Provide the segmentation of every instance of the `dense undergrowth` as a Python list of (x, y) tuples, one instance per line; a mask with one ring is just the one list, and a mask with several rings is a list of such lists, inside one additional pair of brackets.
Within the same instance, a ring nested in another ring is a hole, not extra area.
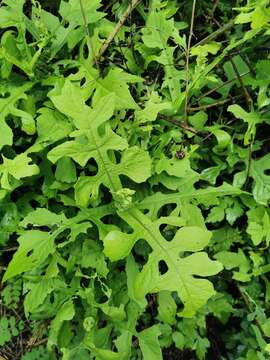
[(270, 9), (268, 0), (235, 1), (149, 0), (139, 1), (65, 0), (57, 1), (3, 0), (0, 9), (1, 42), (0, 53), (1, 76), (0, 91), (0, 272), (2, 278), (0, 304), (0, 359), (128, 360), (191, 359), (261, 360), (269, 358), (270, 328), (270, 280), (269, 275), (270, 213), (268, 207), (270, 196), (270, 116), (269, 84), (270, 80)]

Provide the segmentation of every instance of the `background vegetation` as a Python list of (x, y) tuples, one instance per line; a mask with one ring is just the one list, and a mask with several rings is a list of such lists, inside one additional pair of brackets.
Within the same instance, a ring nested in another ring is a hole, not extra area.
[(65, 359), (132, 360), (186, 359), (261, 360), (269, 358), (270, 327), (269, 316), (270, 283), (269, 274), (270, 214), (268, 206), (270, 197), (270, 156), (269, 151), (270, 99), (269, 94), (270, 72), (270, 9), (268, 0), (233, 1), (151, 0), (136, 1), (68, 0), (55, 1), (3, 0), (0, 9), (1, 40), (0, 55), (0, 274), (2, 278), (0, 301), (0, 359)]

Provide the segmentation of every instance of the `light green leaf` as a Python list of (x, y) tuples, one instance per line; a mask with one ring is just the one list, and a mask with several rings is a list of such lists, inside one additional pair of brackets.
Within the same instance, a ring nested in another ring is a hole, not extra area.
[(29, 290), (30, 290), (27, 294), (24, 301), (24, 306), (26, 314), (32, 313), (36, 310), (37, 310), (40, 305), (42, 305), (47, 296), (52, 292), (56, 290), (64, 289), (65, 288), (65, 284), (60, 279), (56, 278), (46, 278), (42, 279), (37, 283), (33, 283), (28, 286)]
[(147, 47), (152, 48), (165, 49), (167, 45), (167, 42), (170, 36), (174, 34), (174, 19), (167, 20), (167, 15), (166, 11), (157, 11), (153, 8), (150, 14), (147, 19), (146, 26), (142, 31), (143, 34), (142, 39), (144, 43)]
[(33, 87), (33, 83), (27, 82), (23, 85), (18, 87), (18, 84), (7, 83), (3, 83), (0, 88), (0, 90), (3, 94), (8, 93), (8, 97), (0, 98), (0, 128), (1, 132), (0, 141), (0, 149), (5, 145), (12, 145), (13, 137), (12, 131), (6, 123), (5, 118), (10, 114), (21, 117), (27, 116), (27, 113), (21, 110), (19, 111), (16, 105), (19, 100), (28, 98), (25, 92)]
[[(55, 111), (48, 108), (42, 108), (38, 110), (40, 114), (37, 118), (37, 128), (38, 138), (35, 145), (33, 145), (33, 151), (35, 151), (35, 146), (37, 146), (37, 151), (39, 151), (38, 144), (45, 146), (53, 143), (66, 137), (71, 133), (72, 129), (71, 125), (62, 115)], [(28, 151), (30, 152), (31, 148)]]
[(4, 157), (3, 156), (4, 161), (2, 167), (3, 170), (7, 172), (15, 178), (20, 179), (24, 177), (36, 175), (39, 173), (39, 169), (37, 165), (33, 164), (34, 165), (31, 165), (32, 159), (26, 156), (28, 155), (25, 154), (19, 154), (21, 155), (17, 155), (14, 159), (8, 159)]
[(253, 111), (249, 113), (245, 111), (238, 105), (232, 105), (228, 107), (228, 111), (232, 112), (235, 117), (244, 121), (248, 123), (248, 128), (245, 134), (244, 139), (244, 144), (247, 145), (252, 141), (254, 140), (256, 132), (256, 125), (262, 122), (263, 121), (258, 113), (257, 113)]
[(213, 133), (216, 138), (218, 142), (218, 144), (216, 147), (217, 150), (222, 150), (226, 148), (230, 145), (231, 141), (231, 137), (228, 132), (225, 131), (221, 129), (216, 129), (212, 127), (207, 127), (206, 130), (208, 130), (212, 133)]
[(73, 0), (67, 1), (61, 1), (60, 4), (59, 12), (62, 18), (69, 25), (64, 27), (60, 24), (56, 26), (56, 24), (51, 25), (47, 24), (50, 29), (52, 33), (52, 51), (51, 58), (53, 58), (61, 49), (66, 43), (70, 49), (76, 46), (77, 43), (82, 40), (85, 34), (84, 27), (85, 26), (84, 22), (84, 18), (87, 24), (93, 24), (97, 22), (102, 19), (105, 15), (105, 13), (97, 11), (101, 6), (100, 0), (95, 0), (88, 2), (83, 3), (84, 14), (85, 18), (82, 15), (79, 1)]
[(49, 254), (53, 253), (54, 249), (54, 245), (52, 236), (49, 233), (36, 230), (32, 230), (25, 233), (18, 238), (19, 246), (17, 251), (9, 264), (3, 279), (5, 281), (17, 275), (30, 270), (39, 266), (45, 261)]
[(207, 217), (206, 222), (208, 223), (212, 223), (219, 222), (223, 220), (225, 216), (225, 210), (224, 208), (220, 206), (215, 206), (217, 207), (213, 207)]
[(267, 205), (268, 202), (270, 198), (270, 176), (265, 173), (266, 171), (270, 169), (270, 154), (265, 155), (265, 156), (258, 160), (252, 160), (251, 162), (250, 171), (250, 175), (254, 180), (253, 195), (255, 200), (260, 204)]
[(49, 226), (58, 225), (58, 226), (62, 224), (67, 220), (64, 214), (60, 214), (60, 215), (57, 214), (52, 212), (45, 208), (37, 208), (26, 216), (20, 224), (24, 227), (25, 227), (29, 224), (31, 224), (35, 226), (45, 226), (43, 225)]
[(111, 261), (116, 261), (126, 257), (129, 255), (133, 247), (136, 240), (136, 236), (133, 234), (125, 234), (120, 231), (110, 231), (103, 241), (104, 243), (104, 252), (106, 256), (110, 258)]
[(11, 186), (9, 182), (9, 175), (13, 176), (15, 179), (19, 180), (23, 178), (39, 174), (39, 168), (36, 164), (31, 164), (32, 160), (30, 157), (28, 157), (26, 153), (23, 153), (18, 155), (13, 159), (8, 159), (3, 156), (3, 164), (0, 164), (0, 175), (2, 172), (1, 184), (2, 188), (9, 190), (11, 189)]
[(72, 183), (76, 181), (77, 179), (76, 173), (76, 169), (75, 165), (71, 159), (66, 157), (63, 157), (57, 161), (56, 171), (55, 173), (55, 177), (58, 181), (68, 183)]
[(159, 303), (158, 310), (158, 315), (161, 321), (162, 321), (171, 325), (172, 325), (176, 322), (175, 315), (176, 317), (177, 308), (176, 304), (172, 297), (171, 293), (168, 291), (160, 291), (158, 295), (158, 305)]
[[(97, 198), (100, 185), (102, 184), (111, 189), (111, 182), (120, 183), (120, 175), (124, 175), (130, 178), (134, 181), (138, 183), (144, 182), (151, 174), (151, 160), (147, 152), (137, 147), (133, 147), (124, 151), (121, 160), (119, 164), (115, 164), (107, 160), (102, 162), (103, 167), (99, 167), (98, 175), (92, 176), (81, 176), (75, 186), (75, 196), (77, 204), (81, 206), (87, 206), (91, 198)], [(99, 150), (99, 156), (103, 155)]]
[[(130, 93), (128, 84), (142, 82), (142, 78), (125, 72), (121, 69), (116, 67), (112, 67), (109, 72), (105, 78), (98, 78), (96, 71), (89, 71), (89, 69), (81, 69), (80, 73), (79, 73), (73, 77), (76, 81), (81, 78), (86, 78), (87, 82), (86, 82), (84, 90), (87, 90), (87, 92), (91, 93), (95, 90), (93, 101), (94, 108), (98, 102), (99, 103), (104, 96), (115, 94), (115, 110), (126, 109), (140, 109), (132, 97)], [(101, 102), (105, 107), (106, 102)]]
[(194, 128), (199, 130), (203, 130), (204, 126), (208, 119), (207, 113), (202, 111), (200, 111), (196, 113), (196, 114), (188, 116), (188, 121)]
[(245, 255), (242, 250), (238, 250), (238, 253), (234, 252), (224, 251), (218, 253), (213, 257), (215, 258), (221, 262), (224, 266), (226, 270), (230, 270), (235, 268), (239, 268), (239, 272), (234, 271), (233, 274), (233, 278), (236, 280), (244, 282), (250, 280), (250, 274), (248, 274), (248, 273), (250, 269), (250, 263), (246, 256)]
[[(144, 215), (136, 209), (132, 209), (118, 214), (133, 228), (134, 232), (127, 235), (122, 233), (116, 232), (109, 233), (104, 244), (104, 250), (107, 256), (113, 260), (116, 260), (126, 255), (131, 249), (133, 243), (140, 239), (145, 239), (149, 244), (153, 250), (142, 270), (138, 275), (135, 284), (135, 295), (138, 299), (142, 299), (147, 293), (154, 293), (164, 290), (177, 292), (184, 305), (184, 309), (180, 315), (186, 317), (193, 316), (197, 309), (201, 307), (215, 293), (212, 284), (208, 281), (204, 279), (195, 279), (193, 275), (207, 276), (216, 274), (222, 269), (221, 264), (210, 260), (205, 252), (196, 253), (186, 257), (182, 257), (182, 253), (189, 251), (200, 251), (206, 246), (211, 236), (210, 232), (199, 227), (184, 227), (178, 230), (173, 240), (168, 242), (163, 238), (159, 231), (159, 222), (152, 222)], [(169, 270), (162, 275), (159, 272), (159, 262), (164, 260)], [(166, 223), (165, 218), (162, 222)]]
[(162, 154), (156, 164), (155, 169), (156, 173), (159, 174), (163, 171), (164, 171), (169, 175), (181, 178), (183, 178), (188, 175), (191, 171), (189, 158), (187, 157), (179, 161), (176, 157), (168, 158), (164, 155)]
[[(75, 0), (71, 0), (67, 1), (61, 1), (59, 12), (64, 19), (73, 25), (84, 25), (79, 2)], [(105, 14), (97, 11), (102, 5), (100, 0), (93, 0), (90, 2), (85, 2), (84, 7), (84, 11), (86, 18), (87, 24), (96, 22), (106, 15)]]
[(155, 325), (151, 327), (138, 333), (138, 337), (141, 350), (143, 354), (143, 359), (146, 360), (162, 360), (162, 355), (160, 345), (158, 340), (158, 336), (161, 335), (161, 332), (158, 325)]
[(268, 246), (270, 242), (270, 218), (269, 214), (266, 209), (262, 206), (258, 207), (256, 207), (251, 209), (247, 212), (248, 220), (247, 232), (250, 236), (255, 246), (259, 245), (262, 241), (265, 241)]
[[(97, 273), (104, 277), (106, 277), (109, 271), (105, 260), (104, 255), (102, 252), (102, 246), (99, 244), (95, 242), (88, 239), (84, 242), (82, 249), (82, 253), (81, 266), (84, 268), (91, 268), (96, 269)], [(87, 224), (87, 227), (89, 227), (89, 224)], [(78, 225), (81, 227), (81, 224)]]
[(150, 99), (146, 101), (144, 109), (135, 111), (135, 115), (136, 121), (140, 124), (142, 124), (148, 122), (152, 122), (156, 120), (158, 113), (162, 111), (162, 110), (169, 109), (171, 108), (171, 104), (168, 102), (161, 102), (160, 98), (156, 92), (152, 92), (149, 98)]
[(72, 300), (67, 300), (61, 307), (54, 318), (51, 323), (49, 332), (48, 345), (47, 345), (49, 350), (52, 350), (53, 345), (57, 345), (59, 333), (64, 322), (67, 321), (72, 320), (75, 314), (75, 309)]

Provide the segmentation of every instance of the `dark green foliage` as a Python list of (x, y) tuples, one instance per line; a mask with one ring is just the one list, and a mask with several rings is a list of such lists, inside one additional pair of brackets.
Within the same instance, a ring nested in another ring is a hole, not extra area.
[(130, 1), (75, 0), (45, 1), (3, 0), (0, 9), (1, 41), (0, 54), (0, 271), (2, 276), (0, 306), (0, 355), (6, 359), (123, 360), (196, 359), (267, 360), (270, 352), (269, 300), (270, 296), (269, 264), (270, 222), (269, 90), (270, 76), (270, 5), (268, 0), (244, 1), (166, 1), (162, 0), (138, 1), (104, 52), (102, 46), (128, 9)]

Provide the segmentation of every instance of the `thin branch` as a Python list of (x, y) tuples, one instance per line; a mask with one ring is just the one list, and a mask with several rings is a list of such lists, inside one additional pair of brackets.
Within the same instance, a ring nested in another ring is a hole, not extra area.
[(110, 1), (108, 5), (105, 7), (104, 12), (106, 13), (110, 7), (111, 7), (119, 0), (113, 0), (111, 1)]
[(188, 105), (189, 85), (189, 59), (191, 43), (192, 38), (193, 34), (194, 20), (195, 16), (196, 0), (193, 0), (192, 13), (191, 19), (190, 30), (189, 34), (188, 43), (186, 51), (186, 66), (185, 70), (186, 74), (186, 80), (185, 99), (184, 117), (184, 121), (187, 126), (187, 111)]
[(219, 0), (215, 0), (211, 13), (211, 17), (213, 20), (215, 11), (216, 10), (219, 4)]
[[(252, 305), (251, 305), (249, 297), (245, 290), (243, 292), (242, 290), (238, 283), (236, 283), (236, 285), (240, 295), (242, 298), (246, 306), (249, 313), (253, 315), (254, 311)], [(263, 338), (266, 342), (269, 342), (269, 337), (266, 335), (262, 325), (261, 324), (259, 320), (258, 320), (255, 316), (254, 321), (259, 329)], [(254, 303), (254, 300), (253, 301)]]
[(187, 124), (179, 122), (178, 120), (172, 119), (169, 117), (165, 115), (159, 114), (159, 118), (168, 122), (186, 131), (188, 131), (196, 135), (201, 136), (196, 130), (188, 126)]
[(216, 102), (211, 104), (199, 106), (197, 107), (188, 107), (187, 110), (189, 112), (193, 112), (203, 110), (207, 110), (207, 109), (219, 106), (229, 102), (233, 102), (238, 99), (242, 97), (242, 95), (240, 95), (233, 98), (230, 98), (219, 101)]
[(249, 110), (251, 110), (250, 108), (252, 104), (252, 100), (249, 93), (246, 88), (243, 82), (243, 80), (232, 58), (230, 58), (230, 61), (232, 65), (237, 78), (242, 88), (246, 98), (247, 103)]
[(205, 44), (209, 42), (214, 40), (215, 39), (220, 35), (234, 26), (234, 21), (236, 20), (232, 20), (230, 21), (219, 29), (214, 32), (203, 39), (194, 45), (194, 47), (200, 46)]
[(83, 5), (83, 0), (79, 0), (80, 4), (80, 8), (84, 24), (87, 40), (87, 44), (90, 51), (91, 49), (93, 56), (94, 62), (98, 69), (99, 69), (99, 65), (96, 59), (96, 57), (93, 44), (91, 38), (90, 34), (86, 17)]
[[(203, 94), (197, 98), (197, 102), (198, 101), (214, 92), (227, 85), (233, 82), (238, 79), (237, 75), (236, 77), (229, 80), (215, 87), (216, 88), (211, 89)], [(248, 71), (244, 73), (239, 75), (241, 77), (243, 77), (251, 72), (252, 71)]]
[(9, 248), (2, 249), (1, 248), (0, 253), (4, 252), (8, 252), (15, 251), (19, 248), (17, 247), (11, 247)]
[[(245, 95), (246, 100), (249, 111), (251, 111), (253, 107), (253, 102), (251, 97), (243, 82), (243, 79), (242, 79), (235, 63), (234, 64), (234, 60), (230, 57), (230, 61), (233, 67), (234, 71), (241, 86)], [(246, 177), (244, 185), (245, 188), (247, 185), (250, 173), (252, 159), (252, 155), (253, 143), (254, 139), (252, 139), (248, 145), (248, 160)]]
[(38, 341), (37, 341), (31, 345), (31, 348), (40, 346), (41, 345), (46, 344), (48, 342), (48, 338), (43, 338), (45, 339), (42, 339)]
[(118, 22), (113, 30), (105, 41), (98, 54), (95, 60), (97, 62), (103, 55), (107, 50), (110, 44), (121, 28), (131, 13), (135, 8), (141, 1), (142, 0), (132, 0), (130, 4), (127, 9)]

